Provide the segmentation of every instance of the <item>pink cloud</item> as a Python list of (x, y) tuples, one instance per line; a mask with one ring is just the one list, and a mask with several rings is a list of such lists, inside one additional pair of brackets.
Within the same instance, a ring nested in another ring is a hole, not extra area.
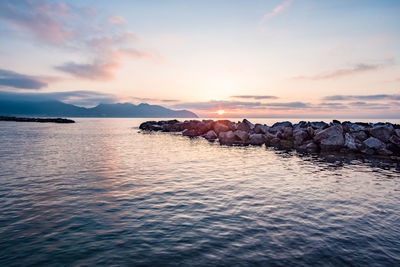
[(114, 16), (110, 16), (108, 19), (108, 22), (112, 24), (125, 24), (126, 22), (126, 21), (122, 16), (118, 15), (112, 15)]
[(74, 33), (63, 24), (58, 18), (63, 18), (68, 16), (69, 8), (67, 5), (60, 3), (53, 3), (24, 1), (20, 1), (12, 3), (5, 1), (0, 2), (0, 19), (6, 22), (16, 28), (24, 30), (31, 33), (38, 39), (45, 42), (53, 44), (61, 44), (70, 39), (74, 36)]
[(273, 11), (270, 12), (265, 14), (261, 20), (260, 24), (262, 24), (266, 22), (266, 21), (282, 12), (286, 9), (292, 4), (293, 0), (286, 0), (279, 5), (274, 8)]
[(293, 77), (293, 79), (300, 80), (306, 80), (304, 79), (311, 80), (319, 80), (330, 79), (338, 77), (347, 76), (365, 72), (370, 71), (376, 70), (382, 67), (381, 65), (370, 65), (361, 63), (357, 65), (352, 68), (346, 69), (340, 69), (329, 73), (313, 75), (309, 76), (299, 76)]

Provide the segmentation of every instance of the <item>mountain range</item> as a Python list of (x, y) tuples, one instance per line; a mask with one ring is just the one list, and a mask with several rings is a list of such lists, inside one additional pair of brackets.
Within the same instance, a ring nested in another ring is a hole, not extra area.
[(75, 117), (119, 117), (132, 118), (136, 117), (149, 118), (197, 118), (198, 116), (193, 112), (186, 110), (173, 110), (157, 105), (152, 105), (145, 103), (143, 103), (136, 105), (129, 103), (101, 104), (91, 108), (80, 107), (72, 104), (68, 104), (57, 100), (47, 99), (30, 99), (18, 97), (8, 97), (11, 95), (0, 94), (0, 115), (11, 116), (38, 116), (45, 117), (52, 116)]

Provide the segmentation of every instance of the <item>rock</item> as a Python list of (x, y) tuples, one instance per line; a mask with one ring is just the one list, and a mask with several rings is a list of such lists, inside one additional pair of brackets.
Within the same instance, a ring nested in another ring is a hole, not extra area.
[(391, 143), (397, 145), (399, 148), (400, 146), (400, 137), (399, 137), (396, 135), (392, 135), (389, 140)]
[(363, 143), (366, 147), (367, 148), (378, 150), (386, 148), (386, 147), (385, 143), (384, 143), (378, 139), (374, 137), (369, 137), (368, 139), (363, 142)]
[(332, 122), (332, 124), (340, 124), (342, 123), (338, 120), (335, 120), (335, 118)]
[(395, 132), (398, 137), (400, 137), (400, 129), (395, 129)]
[(313, 129), (310, 125), (308, 128), (307, 126), (307, 132), (310, 137), (312, 137), (316, 134), (315, 133), (314, 127)]
[(355, 132), (364, 131), (366, 127), (363, 126), (355, 123), (352, 123), (348, 121), (344, 122), (343, 121), (342, 125), (344, 132), (351, 132), (351, 133)]
[(357, 151), (358, 149), (358, 145), (357, 147), (356, 141), (354, 137), (348, 133), (346, 133), (345, 136), (345, 147), (353, 151)]
[(254, 133), (259, 134), (265, 134), (269, 131), (268, 130), (269, 127), (268, 126), (259, 124), (256, 124), (253, 130), (254, 130)]
[(328, 128), (319, 132), (315, 135), (314, 140), (317, 143), (319, 143), (322, 150), (338, 150), (343, 147), (343, 146), (345, 142), (343, 135), (343, 129), (341, 125), (339, 124), (335, 124), (335, 125)]
[(357, 131), (359, 132), (354, 132), (350, 133), (351, 136), (357, 140), (361, 142), (365, 141), (368, 137), (368, 135), (363, 131)]
[(296, 147), (297, 147), (301, 146), (304, 142), (306, 140), (309, 138), (309, 135), (305, 128), (298, 128), (293, 131), (294, 145)]
[(390, 124), (386, 124), (382, 125), (378, 124), (377, 125), (369, 129), (369, 131), (370, 135), (382, 141), (383, 142), (388, 142), (392, 134), (394, 133), (394, 129), (392, 125)]
[(250, 130), (254, 129), (255, 126), (250, 122), (246, 119), (242, 120), (244, 121), (238, 123), (236, 129), (239, 130), (247, 132), (250, 132)]
[(285, 126), (287, 127), (283, 127), (281, 131), (282, 133), (282, 139), (289, 140), (291, 140), (293, 137), (293, 128), (290, 126)]
[(222, 123), (223, 122), (216, 122), (213, 127), (215, 133), (218, 135), (222, 132), (228, 132), (230, 129), (227, 125)]
[(233, 131), (230, 130), (226, 132), (220, 132), (218, 136), (220, 144), (231, 145), (237, 143), (237, 138)]
[(233, 133), (240, 139), (241, 142), (246, 143), (248, 141), (249, 137), (249, 133), (245, 131), (241, 130), (237, 130)]
[(279, 138), (275, 137), (276, 138), (272, 138), (270, 141), (269, 145), (276, 146), (278, 146), (279, 145), (281, 140)]
[(209, 130), (204, 136), (205, 139), (210, 140), (214, 140), (218, 138), (217, 134), (212, 130)]
[(317, 144), (316, 145), (313, 141), (309, 140), (311, 141), (305, 146), (307, 147), (305, 147), (307, 152), (317, 152), (319, 148)]
[(185, 129), (184, 131), (183, 129), (182, 135), (185, 136), (194, 137), (198, 136), (198, 134), (196, 130), (197, 129)]
[(299, 123), (293, 125), (294, 130), (295, 129), (302, 128), (306, 128), (312, 125), (308, 122), (304, 121), (300, 121)]
[(262, 134), (251, 134), (249, 138), (249, 144), (254, 145), (260, 145), (264, 144), (264, 138)]
[(291, 140), (280, 140), (280, 143), (279, 143), (281, 147), (282, 148), (289, 149), (293, 148), (294, 144), (293, 146), (293, 141)]
[(278, 122), (274, 124), (273, 124), (272, 128), (281, 127), (293, 127), (292, 123), (288, 121), (283, 121), (285, 122)]
[(322, 130), (328, 128), (329, 126), (328, 124), (322, 121), (318, 122), (313, 122), (309, 123), (311, 124), (311, 128), (312, 127), (315, 129), (320, 129)]
[(248, 125), (251, 130), (254, 129), (254, 124), (253, 124), (249, 121), (247, 119), (243, 119), (242, 123), (246, 123), (244, 124)]

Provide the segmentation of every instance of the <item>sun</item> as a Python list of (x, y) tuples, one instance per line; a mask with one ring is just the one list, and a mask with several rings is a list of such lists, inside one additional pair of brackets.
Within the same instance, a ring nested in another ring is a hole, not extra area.
[(225, 111), (221, 109), (217, 111), (218, 115), (222, 115), (226, 112)]

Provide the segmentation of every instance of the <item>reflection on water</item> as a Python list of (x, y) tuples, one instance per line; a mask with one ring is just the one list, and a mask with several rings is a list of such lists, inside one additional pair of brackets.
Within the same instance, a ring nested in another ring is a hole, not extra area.
[(76, 124), (68, 125), (0, 122), (0, 251), (0, 265), (90, 265), (101, 264), (130, 265), (136, 264), (157, 265), (230, 265), (291, 264), (302, 265), (321, 264), (394, 265), (400, 262), (400, 190), (398, 166), (351, 158), (339, 159), (335, 156), (302, 155), (295, 152), (262, 147), (226, 147), (197, 138), (193, 139), (164, 133), (148, 134), (138, 133), (137, 127), (142, 120), (134, 119), (78, 119)]

